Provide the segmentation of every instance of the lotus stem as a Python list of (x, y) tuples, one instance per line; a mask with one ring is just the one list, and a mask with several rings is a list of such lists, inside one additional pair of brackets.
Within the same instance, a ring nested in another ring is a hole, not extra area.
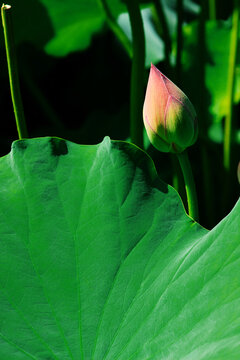
[(168, 24), (165, 13), (164, 12), (162, 4), (162, 0), (153, 0), (153, 3), (156, 13), (158, 19), (162, 30), (162, 37), (164, 42), (165, 48), (165, 54), (166, 64), (168, 68), (168, 74), (170, 70), (170, 64), (171, 44), (171, 38), (170, 36)]
[(179, 86), (181, 82), (181, 77), (182, 67), (181, 60), (183, 41), (182, 29), (183, 19), (183, 0), (178, 0), (177, 3), (177, 11), (178, 15), (177, 26), (177, 46), (176, 65), (176, 80), (178, 83)]
[(1, 8), (1, 13), (4, 32), (4, 36), (8, 68), (10, 87), (12, 101), (17, 128), (19, 139), (27, 138), (28, 136), (25, 119), (20, 89), (18, 72), (14, 41), (12, 22), (11, 15), (11, 6), (3, 4)]
[(106, 0), (99, 0), (99, 3), (103, 10), (105, 14), (106, 18), (106, 20), (110, 28), (122, 44), (130, 57), (131, 59), (132, 57), (132, 46), (128, 38), (121, 28), (118, 24), (116, 20), (112, 14)]
[(182, 170), (185, 183), (186, 194), (187, 196), (188, 210), (189, 216), (193, 218), (197, 222), (199, 218), (198, 213), (198, 203), (196, 189), (194, 180), (191, 167), (188, 156), (187, 151), (188, 150), (185, 150), (181, 153), (177, 154), (180, 165)]
[(232, 126), (233, 105), (234, 99), (234, 93), (235, 73), (237, 52), (238, 42), (239, 20), (239, 13), (240, 1), (236, 0), (234, 2), (234, 8), (232, 21), (232, 25), (230, 45), (229, 61), (228, 76), (228, 110), (225, 121), (224, 138), (224, 152), (223, 161), (225, 170), (228, 174), (230, 170), (231, 148)]
[(132, 33), (133, 53), (131, 79), (130, 102), (130, 137), (132, 142), (141, 148), (143, 148), (143, 133), (142, 110), (142, 105), (144, 98), (144, 82), (145, 60), (145, 41), (143, 23), (139, 6), (138, 0), (126, 0), (126, 4), (129, 14)]
[(216, 1), (214, 0), (209, 0), (209, 19), (212, 20), (216, 20)]
[(207, 40), (206, 31), (207, 5), (207, 0), (200, 0), (201, 10), (199, 15), (198, 32), (198, 85), (198, 106), (197, 111), (199, 119), (201, 119), (201, 125), (199, 128), (201, 145), (200, 149), (201, 155), (201, 163), (203, 178), (203, 186), (205, 215), (210, 226), (214, 225), (215, 217), (214, 205), (213, 196), (214, 192), (212, 179), (211, 160), (208, 155), (208, 150), (207, 143), (204, 139), (208, 130), (207, 117), (206, 87), (205, 80), (206, 82), (206, 53), (207, 49), (206, 38)]

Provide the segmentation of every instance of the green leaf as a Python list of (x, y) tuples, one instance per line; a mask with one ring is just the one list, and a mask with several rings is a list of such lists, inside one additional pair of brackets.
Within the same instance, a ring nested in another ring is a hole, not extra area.
[(59, 56), (64, 56), (71, 52), (87, 48), (90, 44), (92, 36), (101, 29), (105, 18), (103, 12), (98, 4), (97, 0), (66, 1), (50, 0), (40, 0), (45, 6), (48, 12), (55, 34), (55, 36), (46, 44), (45, 49), (48, 54)]
[[(227, 113), (227, 82), (229, 58), (229, 51), (231, 24), (229, 20), (227, 21), (221, 21), (217, 22), (213, 21), (208, 21), (206, 24), (206, 37), (207, 53), (206, 76), (206, 86), (211, 97), (209, 103), (209, 110), (211, 117), (211, 123), (220, 123), (222, 119)], [(192, 81), (192, 74), (196, 72), (197, 68), (196, 60), (197, 44), (196, 40), (197, 36), (197, 22), (192, 23), (184, 26), (185, 40), (185, 50), (183, 56), (183, 63), (185, 71), (190, 72), (191, 83)], [(237, 61), (234, 101), (237, 104), (240, 100), (240, 56)], [(220, 138), (217, 134), (215, 138)], [(195, 83), (195, 88), (198, 86)]]
[[(165, 56), (164, 51), (164, 43), (162, 39), (159, 35), (157, 31), (156, 27), (154, 23), (154, 15), (152, 12), (152, 6), (146, 5), (141, 8), (141, 13), (143, 21), (146, 47), (146, 51), (145, 66), (150, 68), (151, 63), (156, 64), (164, 60)], [(161, 2), (162, 4), (165, 15), (166, 16), (170, 34), (172, 35), (176, 32), (177, 20), (176, 3), (165, 0)], [(119, 15), (117, 19), (118, 24), (131, 42), (132, 42), (131, 29), (129, 17), (128, 13), (122, 9), (122, 11), (118, 13)], [(196, 15), (199, 11), (199, 5), (193, 3), (193, 2), (189, 0), (184, 2), (184, 10), (192, 15)], [(117, 14), (113, 7), (112, 8), (112, 12)], [(115, 0), (115, 7), (117, 3), (117, 0)]]
[[(164, 45), (163, 41), (159, 36), (155, 28), (153, 23), (150, 8), (142, 9), (141, 13), (143, 21), (145, 37), (146, 41), (145, 40), (146, 46), (146, 51), (145, 66), (150, 67), (152, 63), (156, 63), (163, 60), (165, 56), (164, 53)], [(131, 28), (130, 23), (129, 16), (127, 12), (120, 14), (117, 21), (119, 25), (122, 29), (131, 42), (132, 42)]]
[(127, 8), (124, 2), (120, 0), (106, 0), (106, 2), (109, 8), (112, 15), (116, 18), (118, 15), (127, 11)]
[[(86, 49), (90, 45), (92, 37), (101, 30), (106, 19), (106, 15), (101, 5), (101, 0), (82, 0), (78, 1), (72, 0), (65, 1), (53, 0), (23, 0), (20, 2), (17, 0), (12, 0), (14, 31), (17, 44), (22, 43), (32, 43), (38, 47), (45, 49), (46, 53), (55, 56), (65, 56), (72, 52)], [(156, 63), (164, 59), (163, 42), (159, 37), (154, 26), (151, 15), (151, 6), (144, 4), (142, 12), (146, 38), (146, 52), (147, 54), (146, 65), (149, 66), (151, 62)], [(119, 23), (123, 30), (131, 40), (130, 30), (130, 26), (125, 4), (119, 0), (106, 0), (107, 5), (112, 15)], [(174, 32), (176, 27), (176, 13), (175, 4), (167, 1), (163, 1), (164, 10), (169, 21), (170, 33)], [(196, 14), (200, 7), (189, 0), (184, 2), (184, 10), (191, 14)]]
[(82, 0), (78, 1), (72, 0), (65, 1), (53, 0), (25, 0), (21, 1), (13, 0), (11, 2), (13, 14), (12, 13), (16, 43), (29, 42), (41, 48), (44, 46), (46, 53), (57, 56), (63, 56), (75, 51), (83, 50), (90, 45), (92, 36), (102, 28), (105, 18), (105, 16), (97, 0)]
[(0, 222), (0, 359), (17, 360), (33, 359), (37, 360), (68, 359), (140, 360), (153, 359), (238, 359), (240, 351), (240, 327), (239, 322), (240, 300), (239, 263), (240, 219), (240, 201), (225, 219), (212, 230), (208, 231), (192, 221), (185, 213), (179, 197), (174, 189), (160, 181), (150, 158), (135, 146), (127, 143), (105, 139), (101, 144), (93, 146), (82, 146), (56, 138), (42, 138), (14, 142), (10, 155), (0, 158)]

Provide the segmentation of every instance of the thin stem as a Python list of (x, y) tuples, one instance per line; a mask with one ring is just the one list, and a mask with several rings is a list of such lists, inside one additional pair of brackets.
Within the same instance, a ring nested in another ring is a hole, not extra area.
[(11, 6), (3, 4), (1, 9), (1, 13), (4, 32), (5, 45), (6, 51), (8, 70), (9, 76), (10, 88), (13, 106), (16, 122), (19, 139), (27, 138), (28, 137), (25, 119), (22, 102), (21, 94), (20, 90), (18, 73), (14, 42), (12, 22), (11, 15)]
[(172, 185), (178, 193), (180, 193), (179, 188), (179, 177), (177, 175), (177, 169), (176, 171), (177, 164), (177, 160), (175, 156), (175, 154), (170, 154), (170, 156), (172, 164)]
[(177, 46), (176, 65), (176, 81), (179, 85), (181, 82), (181, 75), (182, 67), (181, 60), (183, 41), (182, 29), (183, 19), (183, 0), (178, 0), (177, 3), (177, 11), (178, 15), (177, 28)]
[(132, 58), (133, 52), (131, 43), (126, 35), (118, 24), (116, 20), (112, 14), (106, 0), (98, 0), (99, 3), (105, 14), (107, 22), (110, 28), (119, 40), (123, 45), (130, 58)]
[(130, 112), (130, 133), (131, 141), (138, 146), (142, 148), (143, 146), (143, 129), (142, 112), (142, 108), (144, 93), (144, 82), (145, 60), (145, 41), (143, 23), (139, 6), (138, 0), (126, 0), (126, 4), (129, 14), (132, 32), (133, 52), (132, 70), (131, 77)]
[(206, 41), (206, 15), (207, 11), (206, 6), (206, 0), (201, 0), (200, 5), (201, 3), (201, 9), (199, 17), (198, 30), (198, 54), (197, 52), (198, 60), (198, 105), (198, 115), (201, 120), (202, 124), (203, 125), (199, 128), (201, 137), (204, 137), (207, 132), (207, 124), (206, 119), (207, 121), (206, 111), (207, 107), (206, 106), (206, 86), (205, 82), (206, 78), (206, 54), (207, 50)]
[(185, 183), (186, 194), (187, 196), (188, 208), (189, 216), (193, 218), (196, 221), (198, 221), (198, 204), (196, 190), (191, 167), (188, 156), (187, 151), (188, 150), (186, 150), (181, 153), (177, 155), (182, 170)]
[(197, 66), (198, 74), (198, 96), (197, 109), (198, 117), (201, 122), (201, 126), (199, 126), (199, 132), (201, 144), (200, 148), (201, 160), (202, 171), (203, 177), (204, 201), (205, 215), (209, 223), (209, 225), (214, 223), (214, 218), (215, 214), (214, 207), (213, 195), (214, 191), (212, 181), (211, 160), (207, 154), (208, 154), (207, 144), (204, 140), (206, 136), (208, 127), (207, 120), (207, 112), (206, 89), (206, 57), (207, 52), (206, 35), (207, 2), (207, 0), (201, 0), (200, 4), (201, 6), (201, 10), (199, 18), (198, 29), (198, 54), (198, 68)]
[(165, 46), (165, 56), (166, 62), (168, 69), (168, 73), (170, 69), (170, 64), (171, 44), (171, 39), (169, 31), (168, 23), (164, 12), (162, 4), (162, 0), (153, 0), (154, 9), (155, 9), (160, 25), (162, 31), (161, 31)]
[(170, 154), (171, 161), (172, 165), (172, 185), (179, 194), (181, 197), (184, 204), (186, 204), (186, 196), (184, 186), (184, 181), (182, 175), (181, 169), (177, 158), (175, 155), (176, 154)]
[(212, 20), (216, 20), (216, 4), (215, 0), (209, 0), (209, 19)]
[(238, 41), (239, 19), (239, 9), (240, 1), (236, 0), (234, 2), (234, 7), (232, 23), (232, 27), (230, 45), (229, 61), (228, 76), (228, 110), (225, 121), (224, 138), (224, 157), (223, 159), (225, 171), (228, 173), (230, 170), (231, 147), (232, 125), (232, 118), (234, 95), (235, 71), (236, 65), (237, 49)]

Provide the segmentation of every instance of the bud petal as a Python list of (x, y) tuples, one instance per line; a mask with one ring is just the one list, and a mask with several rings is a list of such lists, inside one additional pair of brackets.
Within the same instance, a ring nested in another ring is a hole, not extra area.
[(197, 138), (197, 122), (195, 109), (185, 94), (153, 65), (152, 64), (150, 72), (145, 99), (143, 111), (144, 124), (151, 143), (160, 151), (178, 153), (183, 151), (187, 147), (193, 144)]

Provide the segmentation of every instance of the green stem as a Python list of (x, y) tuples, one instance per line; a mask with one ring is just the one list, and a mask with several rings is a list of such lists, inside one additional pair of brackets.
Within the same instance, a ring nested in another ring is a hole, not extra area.
[(187, 151), (188, 150), (186, 150), (181, 153), (177, 155), (182, 170), (185, 183), (186, 194), (187, 196), (188, 208), (189, 216), (193, 218), (196, 221), (198, 221), (198, 204), (196, 190), (191, 167), (188, 156)]
[(238, 40), (239, 20), (239, 11), (240, 1), (236, 0), (234, 2), (234, 7), (232, 23), (232, 27), (230, 45), (229, 61), (228, 76), (228, 110), (225, 121), (224, 138), (224, 156), (223, 160), (225, 171), (228, 173), (230, 170), (231, 147), (232, 125), (232, 117), (234, 97), (234, 90), (235, 74), (237, 51)]
[(131, 26), (132, 33), (133, 51), (132, 70), (131, 74), (130, 107), (130, 135), (131, 141), (139, 147), (143, 148), (143, 132), (142, 109), (144, 97), (144, 83), (145, 61), (145, 41), (143, 23), (139, 6), (138, 0), (126, 0), (126, 4), (129, 14)]
[(184, 204), (186, 204), (186, 198), (184, 186), (184, 181), (182, 175), (181, 169), (177, 158), (175, 155), (176, 154), (170, 154), (171, 161), (172, 165), (172, 185), (179, 194), (181, 197)]
[(215, 0), (209, 0), (209, 19), (212, 20), (216, 20), (216, 4)]
[(177, 3), (177, 11), (178, 15), (177, 28), (177, 46), (176, 65), (176, 80), (179, 85), (181, 82), (181, 72), (182, 70), (181, 65), (181, 60), (183, 41), (182, 31), (183, 17), (183, 0), (178, 0)]
[(14, 42), (12, 22), (11, 15), (11, 6), (3, 4), (1, 9), (1, 13), (4, 32), (5, 45), (6, 51), (8, 70), (9, 76), (10, 88), (13, 106), (16, 122), (19, 139), (27, 138), (28, 137), (26, 125), (23, 108), (21, 94), (20, 90), (18, 73)]
[(179, 188), (179, 179), (176, 168), (177, 168), (177, 160), (175, 156), (175, 154), (170, 154), (170, 156), (172, 164), (172, 185), (178, 193), (180, 193)]
[(197, 38), (198, 48), (197, 52), (198, 62), (197, 70), (198, 76), (198, 82), (197, 111), (198, 117), (201, 121), (201, 126), (199, 126), (199, 132), (201, 144), (200, 149), (201, 159), (201, 163), (203, 178), (203, 192), (204, 200), (205, 216), (208, 222), (208, 226), (212, 225), (214, 222), (215, 213), (214, 208), (213, 194), (214, 192), (212, 180), (212, 172), (211, 159), (208, 155), (208, 144), (205, 140), (208, 129), (208, 125), (207, 121), (208, 115), (207, 111), (206, 90), (206, 57), (207, 52), (206, 35), (207, 2), (208, 0), (200, 0), (201, 10), (199, 18), (198, 29), (198, 40)]
[(197, 68), (198, 76), (198, 117), (201, 119), (202, 125), (199, 129), (200, 133), (200, 136), (204, 138), (206, 136), (207, 130), (206, 99), (206, 86), (205, 82), (206, 76), (206, 54), (207, 50), (206, 39), (206, 15), (207, 11), (206, 6), (206, 0), (201, 0), (200, 4), (201, 6), (201, 10), (199, 18), (198, 29), (198, 37), (197, 41), (198, 45), (198, 50), (197, 54), (198, 58), (198, 64)]
[(110, 28), (119, 40), (123, 45), (130, 58), (132, 58), (132, 54), (133, 52), (131, 43), (126, 35), (118, 24), (116, 20), (112, 14), (106, 0), (99, 0), (99, 3), (105, 14), (107, 22)]
[(171, 39), (169, 31), (168, 23), (163, 9), (162, 2), (161, 0), (153, 0), (154, 9), (155, 9), (160, 25), (162, 31), (161, 31), (164, 42), (165, 48), (165, 55), (166, 63), (168, 68), (167, 70), (169, 73), (170, 68), (170, 64), (171, 44)]

